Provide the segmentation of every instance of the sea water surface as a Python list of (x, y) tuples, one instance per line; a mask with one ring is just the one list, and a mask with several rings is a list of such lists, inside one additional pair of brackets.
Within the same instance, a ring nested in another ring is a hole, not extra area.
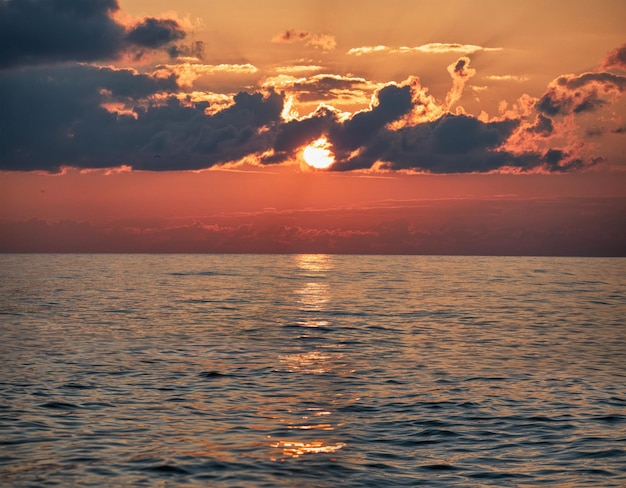
[(245, 487), (420, 486), (626, 486), (626, 259), (283, 255), (0, 255), (0, 485), (5, 486), (191, 486)]

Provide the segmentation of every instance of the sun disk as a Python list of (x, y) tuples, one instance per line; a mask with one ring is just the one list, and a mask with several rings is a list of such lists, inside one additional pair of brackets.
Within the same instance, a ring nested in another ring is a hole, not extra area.
[(321, 137), (314, 141), (304, 148), (303, 153), (303, 158), (308, 165), (314, 168), (321, 169), (325, 169), (331, 166), (336, 161), (331, 150), (331, 145), (325, 137)]

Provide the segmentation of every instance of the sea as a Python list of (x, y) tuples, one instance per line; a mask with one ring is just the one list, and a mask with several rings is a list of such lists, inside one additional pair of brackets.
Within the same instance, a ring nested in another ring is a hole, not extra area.
[(0, 485), (13, 487), (80, 486), (137, 487), (472, 487), (495, 486), (626, 487), (626, 258), (479, 257), (319, 255), (135, 255), (129, 254), (0, 255)]

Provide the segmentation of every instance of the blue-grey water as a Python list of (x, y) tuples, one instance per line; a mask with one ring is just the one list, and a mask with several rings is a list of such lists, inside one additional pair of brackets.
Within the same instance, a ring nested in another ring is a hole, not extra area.
[(283, 255), (0, 255), (0, 485), (5, 486), (180, 486), (256, 487), (409, 486), (626, 486), (626, 259)]

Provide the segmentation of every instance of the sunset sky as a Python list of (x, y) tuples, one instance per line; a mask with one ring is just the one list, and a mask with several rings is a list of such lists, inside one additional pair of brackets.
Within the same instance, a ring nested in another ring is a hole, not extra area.
[(397, 1), (342, 0), (307, 2), (283, 1), (119, 0), (0, 0), (0, 252), (299, 252), (625, 256), (626, 250), (626, 3), (621, 0), (511, 2), (499, 0)]

